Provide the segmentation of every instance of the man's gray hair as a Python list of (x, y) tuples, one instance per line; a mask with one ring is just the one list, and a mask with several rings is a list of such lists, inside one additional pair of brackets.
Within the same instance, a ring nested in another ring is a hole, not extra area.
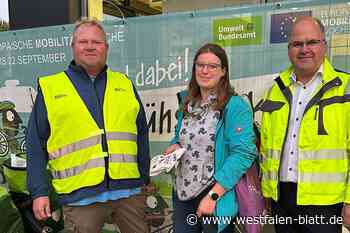
[(82, 19), (76, 22), (75, 25), (72, 35), (73, 35), (72, 43), (74, 43), (74, 40), (76, 36), (77, 30), (82, 26), (95, 26), (100, 29), (104, 36), (104, 40), (106, 44), (107, 42), (107, 38), (106, 33), (100, 21), (95, 18), (82, 18)]

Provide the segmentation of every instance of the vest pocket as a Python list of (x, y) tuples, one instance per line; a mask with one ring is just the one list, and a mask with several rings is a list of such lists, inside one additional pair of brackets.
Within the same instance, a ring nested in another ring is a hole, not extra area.
[[(318, 117), (318, 134), (321, 135), (328, 135), (328, 133), (325, 127), (324, 118), (324, 113), (325, 107), (333, 109), (327, 111), (332, 111), (333, 115), (335, 113), (334, 109), (338, 108), (333, 104), (341, 104), (343, 107), (345, 103), (350, 102), (350, 95), (345, 95), (343, 96), (336, 96), (329, 98), (320, 100), (319, 106)], [(333, 105), (334, 107), (331, 106)]]
[(264, 112), (270, 112), (270, 113), (274, 111), (278, 110), (283, 107), (285, 103), (280, 101), (265, 100), (259, 107), (259, 111), (260, 110)]
[[(133, 157), (134, 156), (125, 155), (121, 154), (119, 155), (115, 155), (109, 158), (109, 165), (108, 172), (111, 178), (114, 179), (136, 179), (140, 178), (140, 175), (137, 162), (136, 161), (132, 161), (131, 157)], [(136, 160), (136, 156), (134, 159)]]

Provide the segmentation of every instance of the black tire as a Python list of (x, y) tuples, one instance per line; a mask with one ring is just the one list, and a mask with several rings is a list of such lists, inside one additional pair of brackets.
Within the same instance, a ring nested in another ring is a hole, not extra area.
[(24, 153), (26, 153), (26, 142), (24, 138), (20, 143), (20, 151)]
[(9, 142), (7, 141), (7, 137), (6, 133), (4, 133), (1, 129), (0, 132), (0, 157), (2, 157), (6, 156), (9, 152)]

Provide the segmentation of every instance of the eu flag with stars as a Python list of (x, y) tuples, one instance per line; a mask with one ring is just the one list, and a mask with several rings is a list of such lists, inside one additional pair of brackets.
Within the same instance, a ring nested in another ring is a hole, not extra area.
[(271, 17), (271, 28), (270, 39), (270, 43), (284, 43), (288, 41), (288, 36), (291, 30), (292, 25), (295, 21), (298, 16), (311, 16), (312, 12), (310, 11), (302, 11), (298, 12), (291, 12), (279, 14), (272, 14)]

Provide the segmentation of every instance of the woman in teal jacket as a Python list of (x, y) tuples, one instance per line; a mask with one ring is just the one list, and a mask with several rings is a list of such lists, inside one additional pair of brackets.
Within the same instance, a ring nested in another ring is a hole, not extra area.
[[(251, 165), (256, 157), (255, 136), (253, 128), (252, 110), (246, 101), (235, 94), (229, 82), (229, 71), (227, 55), (220, 46), (213, 44), (206, 44), (199, 49), (195, 56), (192, 69), (192, 77), (187, 91), (181, 92), (180, 97), (180, 106), (178, 114), (178, 121), (174, 137), (169, 147), (165, 151), (165, 155), (181, 147), (187, 148), (175, 172), (175, 177), (173, 197), (173, 205), (174, 211), (173, 224), (175, 233), (197, 233), (232, 232), (233, 218), (238, 214), (238, 205), (236, 200), (234, 188), (238, 181)], [(219, 216), (232, 217), (232, 224), (208, 224), (208, 216)]]

